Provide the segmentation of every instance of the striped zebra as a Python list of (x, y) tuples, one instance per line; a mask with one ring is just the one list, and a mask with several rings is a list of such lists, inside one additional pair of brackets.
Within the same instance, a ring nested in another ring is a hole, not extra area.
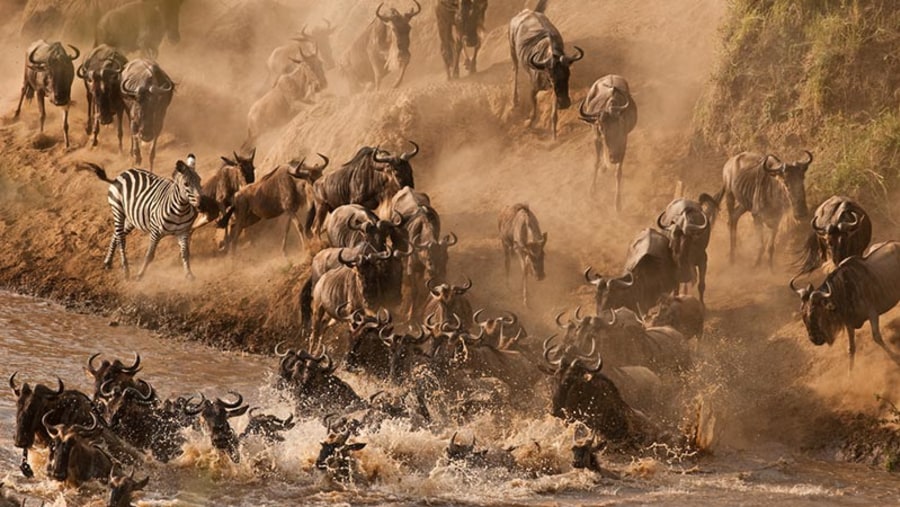
[(185, 274), (188, 279), (194, 279), (189, 262), (189, 245), (193, 223), (198, 213), (196, 209), (200, 202), (201, 190), (200, 178), (195, 169), (195, 158), (192, 154), (187, 157), (187, 162), (177, 161), (172, 179), (163, 178), (145, 170), (132, 168), (122, 173), (114, 180), (110, 180), (102, 167), (92, 163), (82, 162), (77, 165), (77, 169), (93, 171), (101, 180), (109, 182), (108, 201), (111, 207), (114, 221), (114, 234), (103, 264), (106, 269), (111, 269), (116, 248), (121, 247), (121, 258), (126, 278), (130, 278), (126, 251), (126, 236), (135, 228), (150, 234), (150, 241), (143, 265), (136, 278), (142, 277), (147, 267), (154, 257), (157, 245), (161, 238), (168, 235), (174, 235), (178, 237)]

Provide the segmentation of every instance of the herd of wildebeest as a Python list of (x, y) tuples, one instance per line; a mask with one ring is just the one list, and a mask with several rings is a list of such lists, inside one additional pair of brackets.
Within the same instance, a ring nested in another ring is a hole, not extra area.
[[(551, 397), (551, 414), (576, 425), (572, 466), (616, 476), (600, 467), (595, 452), (606, 445), (631, 450), (656, 440), (676, 441), (655, 417), (692, 363), (688, 340), (703, 334), (708, 243), (723, 200), (728, 214), (731, 262), (735, 255), (738, 219), (749, 211), (761, 239), (756, 264), (774, 264), (775, 235), (784, 214), (808, 220), (804, 177), (814, 158), (808, 150), (800, 161), (785, 162), (773, 154), (742, 152), (725, 162), (721, 190), (692, 199), (676, 198), (631, 242), (621, 276), (598, 275), (589, 266), (583, 275), (597, 295), (594, 315), (582, 315), (580, 307), (555, 319), (561, 331), (544, 340), (540, 355), (528, 347), (528, 333), (515, 313), (474, 309), (468, 299), (472, 280), (447, 276), (449, 250), (460, 238), (442, 229), (439, 211), (415, 184), (412, 161), (420, 149), (413, 141), (402, 154), (366, 145), (338, 169), (328, 170), (328, 156), (315, 165), (295, 159), (256, 179), (255, 151), (223, 158), (223, 166), (201, 185), (194, 155), (178, 161), (171, 180), (151, 173), (156, 143), (175, 84), (153, 59), (164, 32), (176, 43), (179, 0), (145, 0), (110, 11), (99, 20), (94, 48), (75, 71), (79, 50), (40, 40), (28, 48), (22, 97), (38, 96), (43, 127), (45, 96), (66, 109), (74, 74), (83, 79), (88, 96), (88, 133), (96, 147), (99, 128), (117, 116), (120, 151), (123, 113), (130, 119), (134, 163), (141, 164), (140, 142), (150, 142), (150, 171), (131, 168), (112, 180), (96, 163), (76, 164), (108, 182), (115, 229), (104, 264), (108, 270), (118, 249), (128, 279), (125, 237), (136, 227), (152, 238), (138, 279), (152, 259), (158, 240), (167, 235), (178, 236), (186, 276), (191, 277), (189, 247), (192, 230), (210, 222), (225, 230), (224, 249), (234, 254), (244, 230), (263, 220), (286, 216), (283, 250), (293, 228), (313, 261), (300, 290), (299, 348), (277, 346), (276, 384), (296, 408), (286, 419), (252, 411), (240, 436), (228, 421), (249, 410), (239, 393), (211, 400), (202, 395), (162, 399), (147, 381), (138, 378), (140, 355), (130, 364), (90, 356), (86, 370), (95, 381), (92, 395), (58, 386), (19, 384), (15, 372), (8, 381), (18, 399), (15, 444), (24, 450), (21, 471), (32, 478), (27, 452), (36, 442), (50, 447), (47, 476), (77, 484), (94, 479), (110, 482), (110, 505), (129, 505), (131, 492), (148, 484), (123, 472), (152, 457), (164, 463), (180, 454), (184, 427), (202, 428), (215, 448), (238, 462), (243, 440), (255, 434), (276, 444), (299, 418), (321, 418), (328, 432), (315, 465), (337, 481), (351, 480), (361, 431), (374, 432), (385, 418), (404, 418), (414, 426), (442, 430), (492, 406), (533, 407), (535, 387), (545, 382)], [(900, 361), (882, 340), (877, 319), (900, 300), (900, 245), (890, 241), (869, 246), (873, 228), (868, 214), (852, 199), (834, 195), (814, 210), (799, 277), (823, 269), (824, 283), (794, 289), (801, 299), (802, 317), (813, 344), (833, 343), (841, 328), (847, 330), (852, 368), (855, 330), (869, 320), (874, 338), (895, 361)], [(325, 70), (335, 65), (328, 39), (331, 23), (325, 29), (309, 31), (271, 54), (272, 89), (249, 110), (248, 127), (251, 141), (273, 121), (326, 86)], [(561, 35), (544, 13), (546, 1), (510, 20), (509, 39), (513, 69), (524, 68), (532, 83), (532, 125), (537, 117), (537, 91), (550, 90), (552, 97), (551, 131), (556, 138), (557, 109), (569, 108), (568, 73), (585, 52), (565, 53)], [(595, 131), (596, 157), (591, 193), (597, 188), (597, 172), (616, 166), (615, 209), (621, 207), (620, 188), (627, 136), (637, 122), (636, 106), (624, 77), (609, 74), (596, 81), (580, 105), (580, 117)], [(423, 8), (417, 0), (406, 14), (378, 5), (374, 18), (339, 63), (353, 86), (378, 85), (396, 67), (399, 86), (409, 62), (410, 22)], [(498, 230), (508, 280), (512, 258), (520, 260), (522, 306), (529, 307), (528, 278), (543, 279), (547, 235), (529, 205), (513, 204), (499, 211)], [(461, 53), (468, 72), (475, 72), (487, 0), (438, 0), (435, 9), (448, 80), (458, 78)], [(446, 457), (475, 466), (518, 466), (510, 453), (459, 442), (454, 433)], [(347, 345), (343, 366), (386, 386), (366, 399), (340, 378), (338, 363), (326, 350), (340, 339)], [(149, 58), (126, 59), (130, 51), (140, 51)], [(690, 284), (696, 284), (699, 299), (686, 294)], [(63, 119), (66, 147), (69, 143), (66, 112)]]

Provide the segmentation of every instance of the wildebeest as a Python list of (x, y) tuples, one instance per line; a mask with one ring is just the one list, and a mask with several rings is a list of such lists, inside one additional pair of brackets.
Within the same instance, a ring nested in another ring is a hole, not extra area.
[(318, 356), (303, 350), (299, 352), (289, 350), (283, 353), (275, 352), (281, 356), (280, 373), (285, 385), (296, 397), (298, 413), (303, 416), (314, 414), (326, 414), (338, 411), (344, 412), (365, 408), (365, 403), (350, 386), (334, 374), (337, 367), (324, 349)]
[(596, 191), (597, 173), (601, 169), (605, 172), (610, 165), (614, 165), (616, 170), (615, 209), (621, 211), (622, 175), (622, 165), (626, 152), (628, 135), (637, 123), (637, 107), (631, 95), (627, 81), (620, 75), (607, 75), (594, 82), (579, 109), (580, 119), (593, 126), (595, 150), (595, 161), (591, 189), (592, 194)]
[(229, 392), (236, 397), (235, 401), (224, 401), (218, 397), (214, 402), (207, 399), (201, 394), (201, 401), (196, 404), (190, 404), (185, 408), (185, 412), (190, 415), (199, 415), (202, 422), (210, 437), (213, 447), (227, 453), (234, 463), (240, 462), (240, 456), (238, 448), (238, 438), (227, 419), (243, 415), (248, 409), (250, 405), (243, 405), (243, 398), (239, 393)]
[(68, 131), (68, 113), (71, 95), (71, 86), (75, 76), (73, 61), (79, 57), (80, 51), (75, 46), (69, 45), (75, 52), (74, 56), (68, 54), (63, 45), (59, 42), (48, 43), (43, 40), (38, 40), (30, 45), (27, 50), (23, 82), (20, 99), (14, 117), (19, 117), (23, 100), (27, 97), (30, 101), (36, 94), (40, 116), (40, 132), (43, 132), (46, 114), (44, 98), (48, 96), (52, 104), (63, 107), (63, 129), (66, 148), (70, 146)]
[(159, 46), (165, 35), (172, 44), (177, 44), (180, 40), (179, 25), (180, 9), (184, 0), (137, 0), (106, 12), (97, 22), (94, 45), (106, 44), (120, 49), (126, 52), (141, 51), (144, 57), (156, 58)]
[(278, 433), (292, 429), (296, 424), (293, 420), (293, 413), (283, 420), (271, 414), (253, 414), (257, 407), (253, 407), (249, 411), (250, 418), (243, 432), (240, 434), (239, 439), (243, 439), (251, 435), (260, 435), (269, 443), (284, 441), (284, 437)]
[(346, 247), (351, 248), (365, 243), (371, 246), (375, 251), (382, 251), (391, 235), (392, 229), (399, 224), (399, 215), (395, 223), (385, 220), (379, 220), (378, 216), (369, 209), (357, 204), (350, 204), (340, 206), (331, 212), (325, 220), (324, 226), (329, 246), (334, 247)]
[(417, 0), (413, 0), (415, 7), (403, 14), (393, 8), (385, 15), (381, 13), (382, 3), (376, 8), (375, 17), (344, 54), (340, 65), (351, 86), (356, 89), (369, 83), (373, 83), (376, 90), (380, 87), (381, 82), (391, 70), (396, 70), (400, 73), (392, 88), (397, 88), (403, 80), (411, 56), (409, 52), (411, 24), (411, 19), (421, 12), (421, 6)]
[(42, 384), (37, 384), (33, 388), (27, 383), (20, 386), (15, 383), (17, 371), (9, 377), (9, 385), (16, 397), (16, 424), (14, 446), (24, 449), (20, 469), (26, 477), (33, 477), (33, 472), (27, 461), (28, 449), (34, 445), (36, 437), (41, 443), (50, 443), (50, 436), (42, 423), (43, 418), (51, 411), (56, 411), (52, 423), (68, 425), (79, 424), (83, 425), (90, 424), (93, 419), (93, 405), (89, 397), (77, 390), (66, 390), (61, 379), (57, 378), (58, 386), (56, 391)]
[(546, 0), (540, 0), (534, 10), (523, 10), (510, 20), (509, 31), (510, 54), (513, 66), (513, 92), (512, 103), (514, 108), (518, 101), (518, 70), (521, 65), (530, 79), (532, 88), (531, 93), (532, 112), (529, 125), (533, 127), (538, 115), (537, 93), (551, 88), (556, 99), (552, 101), (551, 119), (551, 129), (554, 140), (557, 135), (558, 110), (568, 108), (571, 104), (569, 92), (570, 65), (584, 57), (583, 51), (575, 45), (576, 54), (572, 56), (565, 55), (563, 40), (561, 34), (545, 15)]
[(255, 182), (255, 172), (254, 161), (256, 149), (252, 148), (249, 157), (243, 157), (235, 151), (232, 159), (222, 155), (223, 165), (202, 185), (201, 194), (200, 216), (192, 226), (196, 229), (210, 222), (218, 219), (217, 227), (224, 228), (228, 223), (222, 220), (227, 210), (233, 205), (234, 195), (245, 186)]
[(174, 83), (171, 79), (155, 61), (144, 59), (137, 59), (129, 62), (122, 71), (120, 91), (128, 114), (132, 138), (131, 153), (136, 164), (140, 165), (142, 161), (140, 145), (142, 141), (151, 143), (149, 158), (152, 172), (158, 138), (162, 130), (167, 109), (171, 102), (175, 89)]
[(587, 469), (598, 473), (607, 478), (614, 479), (620, 479), (620, 476), (614, 472), (602, 467), (596, 454), (604, 448), (605, 444), (602, 440), (598, 442), (595, 434), (585, 425), (581, 423), (576, 425), (573, 437), (573, 444), (571, 449), (573, 454), (572, 467), (578, 469)]
[(700, 299), (703, 303), (706, 284), (705, 280), (708, 259), (706, 249), (709, 243), (712, 226), (715, 216), (714, 211), (717, 205), (711, 197), (706, 194), (702, 194), (699, 202), (681, 198), (673, 200), (657, 218), (657, 225), (668, 238), (671, 251), (677, 270), (677, 283), (682, 284), (697, 283)]
[(396, 156), (375, 147), (364, 147), (358, 150), (355, 156), (336, 170), (325, 175), (314, 183), (313, 188), (314, 204), (307, 221), (307, 229), (317, 234), (321, 231), (326, 215), (341, 205), (350, 204), (359, 204), (375, 211), (382, 203), (390, 203), (393, 196), (406, 185), (414, 189), (414, 180), (410, 160), (419, 152), (419, 146), (410, 140), (415, 150)]
[(175, 419), (170, 412), (160, 407), (161, 402), (150, 384), (142, 380), (132, 385), (114, 385), (112, 378), (101, 386), (100, 397), (106, 406), (107, 419), (110, 430), (129, 444), (138, 449), (151, 451), (154, 457), (165, 463), (179, 454), (183, 439), (178, 432), (182, 426)]
[(551, 415), (569, 421), (577, 420), (582, 422), (589, 428), (603, 435), (611, 441), (620, 442), (640, 436), (638, 418), (631, 407), (624, 401), (618, 389), (608, 377), (601, 373), (603, 362), (598, 353), (583, 354), (570, 350), (560, 351), (560, 345), (551, 345), (552, 337), (545, 340), (543, 354), (546, 371), (554, 376)]
[(92, 146), (97, 146), (100, 125), (107, 125), (113, 122), (113, 116), (117, 117), (117, 128), (119, 151), (122, 152), (123, 124), (123, 116), (125, 112), (125, 106), (121, 93), (121, 73), (128, 61), (126, 57), (115, 48), (105, 45), (101, 45), (94, 48), (78, 68), (76, 72), (79, 78), (83, 79), (86, 88), (87, 104), (87, 136), (93, 135)]
[(155, 250), (161, 238), (168, 235), (174, 235), (178, 238), (183, 266), (187, 279), (194, 279), (190, 267), (190, 252), (189, 248), (193, 222), (197, 215), (197, 208), (200, 204), (201, 188), (200, 178), (195, 169), (196, 159), (193, 154), (188, 154), (187, 162), (180, 160), (176, 162), (172, 179), (162, 178), (150, 172), (139, 169), (131, 169), (122, 173), (114, 180), (109, 179), (102, 167), (91, 163), (79, 163), (76, 169), (92, 171), (99, 179), (110, 183), (108, 197), (114, 220), (114, 233), (103, 264), (106, 269), (111, 269), (114, 254), (119, 248), (125, 277), (130, 277), (126, 249), (126, 237), (135, 228), (148, 233), (150, 238), (147, 252), (137, 278), (141, 278), (155, 255)]
[(111, 362), (105, 359), (100, 362), (99, 366), (94, 366), (94, 360), (102, 353), (94, 353), (88, 360), (87, 366), (84, 369), (85, 373), (91, 376), (94, 381), (94, 392), (93, 396), (95, 400), (99, 398), (101, 387), (105, 384), (110, 386), (109, 382), (124, 387), (134, 384), (134, 377), (140, 370), (141, 356), (135, 351), (132, 366), (126, 366), (121, 360), (117, 359)]
[(474, 312), (472, 317), (473, 323), (479, 327), (480, 342), (487, 346), (500, 350), (512, 350), (517, 344), (520, 339), (526, 334), (524, 328), (519, 324), (518, 317), (514, 314), (510, 312), (505, 312), (502, 316), (481, 320), (480, 315), (484, 312), (485, 308), (480, 308)]
[(76, 485), (80, 485), (92, 479), (108, 481), (113, 464), (111, 456), (92, 441), (101, 428), (96, 416), (92, 414), (92, 422), (90, 426), (55, 424), (48, 422), (53, 412), (44, 415), (41, 422), (52, 439), (51, 451), (48, 468), (49, 474), (53, 479), (60, 481), (68, 481)]
[[(488, 0), (440, 0), (436, 3), (435, 12), (441, 46), (441, 52), (448, 79), (459, 78), (459, 72), (460, 52), (465, 55), (464, 65), (470, 75), (476, 72), (478, 53), (480, 49), (484, 34), (484, 20), (488, 4)], [(466, 48), (472, 48), (472, 56), (467, 53)]]
[(349, 481), (352, 473), (353, 461), (351, 454), (364, 448), (367, 443), (347, 443), (352, 433), (348, 430), (333, 432), (329, 427), (329, 433), (325, 441), (321, 443), (321, 448), (315, 463), (317, 469), (329, 472), (332, 479), (341, 482)]
[(547, 239), (547, 232), (541, 232), (540, 226), (536, 217), (527, 204), (518, 203), (505, 208), (500, 212), (498, 220), (498, 229), (504, 253), (504, 264), (508, 283), (511, 256), (515, 253), (519, 256), (522, 273), (522, 297), (524, 306), (528, 306), (527, 278), (530, 273), (539, 281), (544, 280), (544, 249)]
[(596, 287), (597, 314), (622, 307), (627, 308), (641, 315), (655, 305), (661, 296), (674, 291), (677, 287), (677, 269), (670, 250), (668, 238), (662, 234), (652, 229), (645, 229), (638, 234), (629, 247), (624, 268), (625, 274), (617, 278), (608, 278), (600, 276), (592, 276), (590, 266), (584, 271), (585, 280)]
[(659, 303), (648, 311), (646, 318), (646, 325), (656, 327), (669, 326), (681, 332), (686, 338), (697, 337), (702, 337), (704, 322), (704, 305), (696, 297), (681, 295), (668, 295), (660, 299)]
[[(769, 266), (773, 266), (775, 239), (782, 217), (790, 208), (795, 219), (802, 219), (808, 215), (804, 182), (806, 172), (813, 159), (812, 152), (806, 151), (806, 160), (784, 163), (775, 155), (750, 152), (743, 152), (729, 159), (723, 169), (723, 187), (714, 199), (719, 203), (724, 195), (729, 216), (730, 248), (730, 261), (734, 263), (737, 240), (737, 228), (740, 217), (746, 212), (750, 212), (760, 238), (760, 248), (755, 264), (760, 265), (764, 253), (768, 250)], [(765, 237), (763, 229), (765, 225), (770, 231), (768, 241)]]
[(304, 159), (299, 162), (279, 166), (255, 182), (239, 190), (233, 197), (233, 205), (220, 222), (226, 225), (233, 219), (227, 241), (231, 253), (235, 253), (241, 232), (246, 228), (262, 220), (276, 218), (286, 214), (288, 217), (282, 243), (282, 253), (287, 256), (287, 237), (292, 225), (304, 244), (308, 238), (310, 231), (304, 229), (305, 222), (300, 216), (300, 211), (310, 206), (310, 185), (319, 180), (330, 160), (322, 154), (318, 154), (323, 161), (321, 165), (307, 165)]
[(900, 242), (889, 241), (872, 245), (863, 256), (852, 256), (844, 259), (816, 290), (811, 284), (804, 288), (795, 288), (793, 278), (789, 286), (801, 297), (801, 314), (811, 341), (816, 345), (833, 344), (837, 333), (842, 329), (846, 330), (849, 342), (850, 367), (852, 370), (855, 354), (855, 329), (860, 329), (865, 322), (869, 321), (873, 337), (876, 343), (883, 348), (894, 361), (900, 364), (900, 357), (889, 349), (882, 338), (879, 326), (879, 316), (894, 307), (900, 299)]
[(267, 60), (267, 67), (270, 77), (269, 82), (274, 83), (278, 77), (291, 71), (297, 64), (291, 59), (307, 45), (311, 46), (320, 57), (324, 70), (332, 70), (335, 65), (330, 38), (335, 29), (326, 18), (324, 26), (309, 30), (305, 24), (299, 35), (291, 38), (292, 42), (274, 49)]
[(448, 444), (446, 451), (447, 458), (452, 461), (464, 462), (468, 467), (497, 468), (503, 468), (510, 470), (517, 468), (517, 463), (515, 458), (511, 452), (514, 448), (504, 449), (487, 449), (475, 450), (477, 443), (476, 439), (473, 434), (471, 443), (462, 442), (457, 440), (458, 432), (454, 432)]
[(302, 105), (307, 104), (312, 104), (312, 97), (327, 87), (327, 81), (322, 62), (316, 52), (307, 55), (301, 49), (299, 53), (300, 59), (289, 58), (296, 65), (290, 71), (277, 77), (272, 87), (250, 107), (247, 118), (248, 142), (256, 140), (263, 132), (281, 125), (287, 122), (299, 112)]
[(467, 278), (463, 285), (455, 285), (447, 283), (435, 283), (429, 279), (426, 285), (432, 296), (425, 305), (423, 312), (427, 316), (424, 323), (428, 326), (438, 328), (444, 324), (456, 320), (463, 330), (468, 330), (470, 322), (474, 313), (471, 304), (464, 294), (472, 287), (472, 280)]
[(131, 507), (133, 493), (144, 489), (149, 481), (149, 475), (140, 480), (136, 480), (134, 476), (134, 469), (129, 475), (119, 474), (114, 468), (110, 474), (109, 480), (110, 494), (107, 507)]
[(802, 252), (801, 269), (800, 274), (810, 273), (824, 263), (830, 263), (832, 268), (848, 257), (854, 255), (861, 255), (871, 240), (872, 232), (872, 225), (867, 213), (858, 203), (844, 196), (832, 196), (818, 207), (811, 222), (811, 230)]

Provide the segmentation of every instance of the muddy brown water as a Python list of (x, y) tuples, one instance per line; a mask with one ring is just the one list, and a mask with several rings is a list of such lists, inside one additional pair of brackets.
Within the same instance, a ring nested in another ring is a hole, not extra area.
[[(286, 434), (286, 441), (269, 447), (249, 440), (242, 448), (242, 464), (236, 465), (210, 448), (201, 434), (188, 429), (184, 455), (167, 465), (148, 462), (137, 475), (149, 474), (152, 480), (136, 505), (182, 506), (319, 505), (339, 503), (378, 505), (389, 504), (649, 505), (879, 505), (898, 504), (900, 480), (894, 475), (864, 466), (815, 460), (776, 445), (742, 451), (722, 451), (701, 459), (634, 460), (618, 457), (607, 464), (625, 475), (621, 480), (602, 479), (590, 472), (569, 468), (571, 431), (558, 421), (549, 417), (514, 417), (499, 428), (496, 421), (475, 419), (461, 430), (478, 437), (479, 446), (501, 448), (539, 441), (545, 460), (558, 470), (552, 474), (514, 473), (498, 469), (471, 469), (446, 463), (442, 457), (450, 432), (413, 431), (401, 421), (388, 421), (378, 432), (359, 435), (368, 445), (359, 455), (359, 470), (352, 484), (334, 485), (312, 467), (325, 431), (317, 420), (303, 421)], [(271, 357), (226, 353), (197, 344), (159, 337), (146, 331), (125, 326), (111, 326), (106, 318), (71, 313), (51, 302), (0, 291), (0, 339), (4, 379), (17, 370), (19, 381), (51, 383), (58, 374), (68, 386), (88, 391), (90, 384), (82, 366), (94, 351), (127, 359), (135, 349), (143, 355), (142, 377), (151, 381), (163, 397), (201, 391), (208, 396), (224, 396), (227, 391), (240, 391), (251, 404), (283, 416), (290, 412), (290, 404), (269, 387), (276, 360)], [(18, 471), (20, 451), (13, 446), (15, 398), (8, 388), (0, 399), (0, 477), (6, 493), (28, 500), (26, 505), (71, 506), (104, 504), (107, 494), (104, 486), (93, 483), (78, 489), (48, 479), (43, 471), (47, 451), (33, 451), (31, 461), (37, 477), (26, 480)], [(360, 392), (376, 389), (358, 378), (348, 377)], [(239, 431), (247, 420), (243, 416), (233, 422)]]

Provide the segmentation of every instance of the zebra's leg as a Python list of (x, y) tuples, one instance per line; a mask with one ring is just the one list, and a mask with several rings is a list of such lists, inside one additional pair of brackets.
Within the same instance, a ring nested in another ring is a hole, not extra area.
[(183, 264), (186, 278), (189, 280), (193, 280), (195, 278), (190, 267), (190, 247), (191, 233), (189, 229), (189, 232), (178, 237), (178, 240)]
[(151, 233), (150, 235), (149, 244), (147, 252), (145, 256), (144, 262), (140, 270), (137, 275), (136, 279), (140, 280), (145, 272), (149, 264), (155, 256), (155, 251), (159, 242), (161, 238), (157, 233)]

